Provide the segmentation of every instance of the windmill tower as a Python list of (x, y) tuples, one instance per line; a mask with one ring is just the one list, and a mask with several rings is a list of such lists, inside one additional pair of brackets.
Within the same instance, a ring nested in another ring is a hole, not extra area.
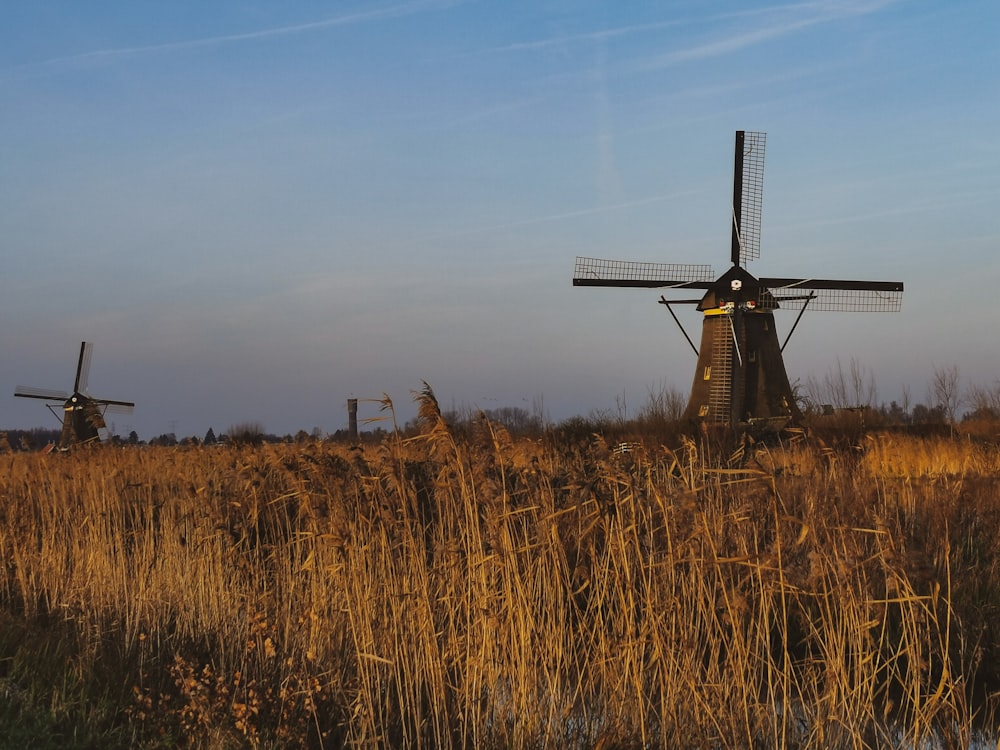
[(56, 409), (61, 405), (63, 411), (61, 433), (57, 448), (65, 450), (74, 445), (100, 441), (100, 431), (106, 429), (104, 414), (109, 410), (130, 413), (134, 406), (133, 402), (97, 398), (90, 395), (87, 389), (92, 348), (92, 343), (82, 341), (72, 394), (57, 390), (20, 386), (16, 387), (14, 395), (18, 397), (40, 399), (48, 402), (47, 407), (58, 416)]
[[(765, 133), (737, 131), (735, 145), (730, 269), (717, 278), (710, 265), (671, 264), (607, 260), (580, 257), (576, 258), (573, 286), (633, 287), (704, 290), (700, 299), (661, 299), (699, 358), (684, 418), (734, 426), (780, 427), (800, 417), (781, 355), (805, 310), (882, 312), (900, 310), (903, 282), (857, 281), (806, 278), (755, 277), (744, 268), (748, 261), (759, 259)], [(696, 348), (671, 307), (676, 304), (695, 304), (703, 314), (701, 346)], [(773, 313), (779, 309), (799, 310), (785, 342), (779, 344)]]

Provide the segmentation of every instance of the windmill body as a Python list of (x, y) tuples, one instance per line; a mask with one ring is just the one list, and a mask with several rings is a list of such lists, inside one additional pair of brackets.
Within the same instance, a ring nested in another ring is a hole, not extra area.
[(766, 290), (761, 289), (759, 281), (739, 266), (735, 266), (718, 281), (718, 290), (709, 290), (699, 304), (703, 317), (701, 344), (689, 401), (683, 417), (687, 419), (705, 419), (711, 422), (727, 422), (737, 414), (743, 422), (752, 419), (784, 422), (801, 418), (782, 359), (773, 312), (756, 302)]
[(622, 261), (577, 257), (573, 282), (577, 286), (597, 286), (699, 290), (702, 294), (696, 299), (668, 299), (662, 296), (659, 301), (665, 305), (679, 327), (680, 323), (671, 306), (678, 304), (694, 304), (703, 314), (701, 342), (697, 349), (684, 331), (698, 358), (691, 394), (683, 417), (718, 424), (780, 427), (801, 418), (781, 354), (787, 341), (779, 344), (774, 313), (777, 309), (799, 310), (788, 337), (806, 310), (853, 311), (899, 311), (903, 282), (863, 281), (769, 277), (755, 277), (743, 266), (759, 257), (759, 246), (765, 133), (737, 131), (735, 148), (732, 225), (730, 254), (732, 266), (717, 278), (710, 266)]
[(61, 407), (62, 413), (62, 429), (57, 447), (62, 450), (66, 450), (75, 445), (99, 442), (102, 430), (106, 429), (104, 415), (109, 410), (127, 413), (135, 406), (133, 402), (92, 397), (88, 392), (87, 386), (92, 348), (92, 343), (82, 341), (73, 392), (18, 386), (15, 390), (14, 396), (44, 400), (54, 413)]

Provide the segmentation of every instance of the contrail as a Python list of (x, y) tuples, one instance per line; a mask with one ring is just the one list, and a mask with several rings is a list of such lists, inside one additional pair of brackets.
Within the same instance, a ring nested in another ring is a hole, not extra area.
[(701, 25), (735, 19), (757, 17), (782, 13), (812, 13), (811, 17), (782, 26), (776, 26), (716, 43), (710, 43), (678, 55), (679, 59), (706, 57), (725, 53), (771, 37), (783, 35), (804, 26), (851, 16), (874, 13), (900, 0), (809, 0), (805, 2), (774, 5), (713, 14), (704, 17), (692, 16), (569, 34), (561, 34), (541, 39), (514, 43), (485, 50), (487, 52), (514, 52), (538, 50), (575, 42), (597, 41), (658, 31), (674, 27)]
[(784, 6), (773, 6), (760, 10), (769, 14), (785, 13), (802, 13), (801, 17), (760, 27), (712, 41), (653, 57), (636, 66), (638, 70), (648, 71), (668, 67), (679, 63), (722, 56), (814, 26), (855, 16), (873, 14), (900, 0), (819, 0), (815, 2), (800, 3)]
[(42, 67), (102, 58), (110, 58), (228, 44), (296, 34), (317, 30), (351, 25), (439, 10), (461, 4), (465, 0), (416, 0), (375, 9), (307, 22), (241, 33), (219, 35), (210, 37), (148, 45), (97, 50), (14, 66), (12, 68)]
[(628, 208), (653, 203), (702, 192), (702, 190), (687, 190), (656, 195), (640, 199), (610, 205), (606, 205), (553, 214), (499, 224), (467, 229), (438, 235), (435, 237), (451, 237), (462, 236), (533, 225), (576, 218)]

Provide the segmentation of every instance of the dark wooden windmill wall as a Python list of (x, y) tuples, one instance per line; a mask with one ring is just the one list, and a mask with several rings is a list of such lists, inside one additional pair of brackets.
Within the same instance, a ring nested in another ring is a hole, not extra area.
[[(767, 312), (748, 312), (738, 316), (711, 314), (705, 315), (697, 365), (688, 404), (684, 414), (684, 419), (700, 419), (714, 423), (735, 423), (750, 417), (767, 419), (785, 417), (798, 419), (802, 416), (797, 407), (782, 359), (773, 313)], [(738, 350), (733, 344), (734, 331), (739, 345)]]

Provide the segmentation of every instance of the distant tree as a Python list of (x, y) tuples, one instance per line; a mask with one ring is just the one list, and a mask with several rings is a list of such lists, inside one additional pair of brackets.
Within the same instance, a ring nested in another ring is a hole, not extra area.
[(56, 442), (60, 436), (60, 431), (46, 428), (35, 427), (28, 430), (22, 430), (16, 429), (8, 431), (8, 439), (11, 446), (23, 451), (30, 451), (37, 450), (50, 443)]
[(990, 408), (974, 408), (964, 414), (961, 421), (964, 422), (974, 422), (979, 421), (994, 422), (1000, 418), (1000, 413)]
[(931, 395), (934, 406), (942, 412), (948, 425), (954, 426), (958, 409), (961, 402), (960, 381), (958, 367), (953, 365), (947, 368), (939, 368), (935, 366), (931, 383)]
[(966, 415), (965, 419), (983, 419), (994, 420), (1000, 418), (1000, 380), (991, 387), (973, 386), (969, 388), (966, 398), (967, 403), (971, 411)]
[(687, 399), (686, 395), (665, 381), (661, 381), (658, 386), (651, 386), (648, 391), (648, 400), (639, 410), (639, 419), (649, 425), (659, 425), (679, 421), (684, 411)]
[(940, 407), (929, 407), (923, 404), (916, 404), (913, 408), (911, 417), (913, 425), (941, 425), (945, 423), (945, 415), (943, 411)]
[(136, 431), (132, 430), (129, 434), (128, 439), (128, 443), (131, 445), (137, 445), (139, 441), (138, 435)]
[(520, 435), (540, 433), (543, 427), (540, 419), (524, 408), (506, 406), (493, 409), (485, 409), (482, 413), (489, 421), (504, 426), (510, 433)]
[[(595, 431), (603, 431), (615, 425), (620, 419), (620, 411), (617, 417), (613, 411), (609, 408), (595, 408), (590, 411), (584, 421), (591, 425)], [(567, 421), (573, 422), (573, 418)]]
[(908, 421), (909, 419), (911, 404), (910, 386), (904, 385), (902, 389), (902, 400), (900, 407), (907, 416)]
[(230, 442), (236, 444), (259, 445), (263, 443), (265, 438), (265, 431), (262, 425), (258, 422), (247, 422), (234, 425), (228, 430), (228, 434)]
[(838, 358), (836, 366), (825, 374), (823, 380), (819, 381), (812, 377), (808, 378), (802, 395), (808, 406), (806, 410), (815, 410), (817, 406), (829, 404), (838, 409), (872, 407), (876, 400), (877, 391), (873, 374), (855, 359), (852, 358), (848, 371), (844, 367)]
[(596, 421), (592, 418), (587, 418), (577, 415), (560, 422), (553, 428), (553, 434), (558, 442), (569, 444), (584, 442), (589, 442), (594, 434), (602, 432), (606, 425), (605, 423)]
[(881, 409), (883, 415), (887, 423), (898, 425), (907, 424), (910, 420), (910, 416), (907, 410), (896, 401), (894, 400), (887, 406), (883, 405)]
[(202, 442), (206, 445), (213, 445), (217, 443), (217, 439), (212, 426), (207, 431)]

